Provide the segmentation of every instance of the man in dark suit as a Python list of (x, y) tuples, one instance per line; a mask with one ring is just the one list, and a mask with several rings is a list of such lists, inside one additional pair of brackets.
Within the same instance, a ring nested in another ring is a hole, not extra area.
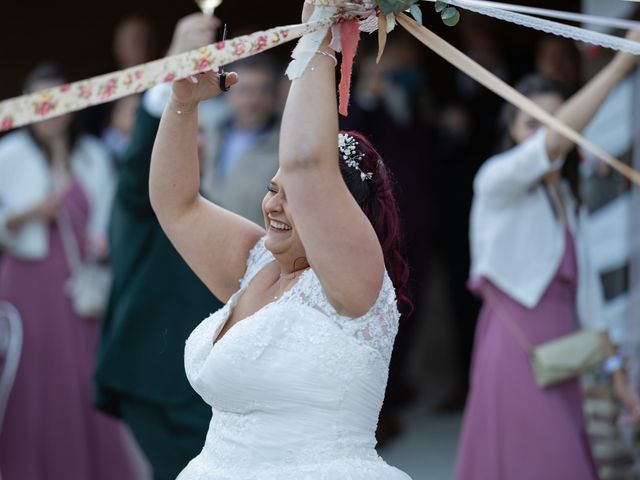
[[(104, 318), (96, 372), (96, 405), (106, 412), (124, 419), (152, 466), (155, 480), (174, 479), (191, 458), (197, 455), (203, 446), (212, 411), (188, 384), (183, 368), (184, 343), (191, 331), (209, 314), (222, 305), (200, 281), (177, 253), (163, 232), (150, 205), (148, 187), (149, 168), (152, 149), (159, 123), (159, 115), (150, 114), (149, 100), (145, 97), (138, 112), (130, 146), (123, 160), (111, 221), (110, 242), (114, 282), (108, 309)], [(179, 53), (213, 42), (218, 21), (200, 14), (184, 17), (177, 25), (170, 53)]]

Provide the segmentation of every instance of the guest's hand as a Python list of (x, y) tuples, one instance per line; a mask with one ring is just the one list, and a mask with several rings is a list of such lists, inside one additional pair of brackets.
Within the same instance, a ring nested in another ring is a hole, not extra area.
[(629, 413), (622, 419), (626, 423), (640, 423), (640, 398), (636, 392), (631, 387), (621, 371), (613, 375), (613, 387), (616, 398), (620, 401), (627, 411)]
[(208, 45), (214, 42), (216, 34), (221, 22), (218, 18), (209, 16), (202, 13), (194, 13), (180, 19), (177, 23), (174, 32), (172, 42), (166, 55), (174, 55), (182, 53)]
[[(620, 51), (616, 55), (615, 61), (625, 74), (627, 70), (631, 70), (639, 61), (639, 57), (630, 53)], [(626, 39), (631, 41), (640, 42), (640, 30), (634, 30), (628, 32), (625, 37)]]
[(626, 34), (625, 38), (628, 40), (634, 41), (636, 42), (640, 42), (640, 30), (631, 30)]
[(37, 205), (25, 212), (14, 216), (8, 219), (5, 226), (9, 231), (14, 232), (20, 229), (27, 222), (36, 220), (39, 221), (50, 221), (56, 218), (62, 205), (62, 194), (53, 194)]

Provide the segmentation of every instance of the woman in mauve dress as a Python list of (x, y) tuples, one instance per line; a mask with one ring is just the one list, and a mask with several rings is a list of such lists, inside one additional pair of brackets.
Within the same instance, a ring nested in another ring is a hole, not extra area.
[[(503, 152), (489, 159), (476, 175), (471, 220), (471, 287), (484, 301), (476, 333), (470, 392), (465, 413), (455, 476), (456, 480), (593, 480), (599, 478), (591, 453), (582, 412), (582, 398), (578, 378), (544, 389), (536, 385), (527, 351), (528, 345), (537, 345), (574, 332), (581, 326), (602, 331), (609, 355), (615, 353), (606, 332), (614, 343), (622, 340), (614, 330), (609, 332), (597, 313), (601, 296), (599, 279), (589, 267), (579, 213), (579, 195), (577, 189), (577, 157), (573, 143), (555, 132), (542, 129), (536, 119), (507, 105), (504, 111), (507, 141)], [(520, 82), (516, 89), (578, 132), (585, 127), (611, 91), (637, 63), (632, 55), (621, 53), (592, 80), (565, 103), (561, 89), (544, 77), (530, 75)], [(640, 398), (628, 388), (622, 370), (613, 373), (614, 386), (619, 398), (637, 421), (640, 417)], [(639, 34), (630, 34), (637, 41)]]
[[(134, 478), (120, 424), (98, 412), (92, 406), (92, 376), (99, 320), (79, 318), (63, 288), (71, 274), (55, 218), (65, 209), (79, 247), (85, 255), (107, 255), (103, 239), (107, 224), (114, 182), (109, 156), (95, 139), (77, 134), (72, 126), (72, 118), (68, 115), (32, 125), (24, 130), (11, 133), (0, 141), (0, 248), (4, 249), (0, 262), (0, 299), (12, 303), (21, 315), (23, 330), (23, 346), (17, 374), (9, 399), (0, 437), (0, 470), (3, 480), (128, 480)], [(34, 91), (66, 83), (55, 66), (45, 65), (36, 69), (27, 80), (26, 91)]]

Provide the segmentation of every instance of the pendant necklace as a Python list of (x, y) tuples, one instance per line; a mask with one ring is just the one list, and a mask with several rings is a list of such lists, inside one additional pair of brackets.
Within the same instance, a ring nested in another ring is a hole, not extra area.
[(286, 292), (282, 292), (282, 280), (291, 280), (293, 279), (302, 272), (311, 267), (308, 266), (306, 267), (288, 274), (283, 274), (282, 272), (279, 276), (278, 283), (278, 290), (277, 294), (272, 299), (277, 300)]

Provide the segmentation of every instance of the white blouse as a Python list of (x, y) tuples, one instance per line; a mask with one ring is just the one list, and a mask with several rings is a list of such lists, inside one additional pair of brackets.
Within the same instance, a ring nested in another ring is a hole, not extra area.
[[(474, 181), (474, 199), (471, 212), (470, 236), (471, 250), (471, 279), (485, 277), (524, 307), (535, 308), (558, 270), (565, 248), (565, 234), (563, 222), (556, 214), (546, 190), (541, 181), (543, 176), (558, 167), (559, 161), (551, 162), (547, 155), (545, 145), (546, 131), (542, 129), (513, 149), (490, 158), (480, 169)], [(607, 325), (602, 314), (603, 294), (599, 277), (589, 263), (585, 223), (586, 213), (582, 208), (576, 215), (576, 204), (567, 182), (563, 182), (561, 190), (569, 221), (569, 227), (575, 239), (578, 268), (578, 289), (576, 300), (578, 317), (584, 327), (600, 330), (608, 330), (613, 341), (620, 342), (624, 337), (623, 325)]]
[[(7, 231), (5, 224), (8, 219), (33, 207), (47, 198), (52, 193), (52, 180), (49, 166), (46, 161), (43, 154), (26, 131), (17, 131), (6, 136), (0, 142), (0, 248), (6, 249), (16, 256), (31, 260), (45, 259), (49, 249), (48, 227), (45, 221), (30, 221), (14, 232)], [(70, 160), (73, 175), (80, 183), (90, 203), (90, 212), (87, 230), (88, 235), (100, 237), (106, 235), (116, 182), (115, 172), (108, 153), (98, 140), (87, 135), (80, 138), (73, 151)]]

